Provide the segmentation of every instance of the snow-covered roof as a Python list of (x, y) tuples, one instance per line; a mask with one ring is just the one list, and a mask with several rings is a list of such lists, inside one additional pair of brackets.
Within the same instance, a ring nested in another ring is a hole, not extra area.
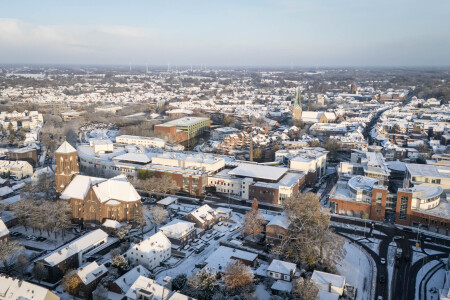
[(171, 291), (156, 283), (153, 279), (147, 278), (143, 276), (139, 276), (126, 293), (126, 299), (138, 299), (136, 292), (140, 291), (144, 291), (148, 293), (153, 293), (153, 299), (164, 299)]
[(285, 229), (287, 229), (290, 223), (290, 222), (286, 216), (284, 215), (278, 215), (274, 217), (273, 217), (267, 225), (267, 226), (272, 225), (280, 226), (281, 227)]
[(64, 141), (61, 145), (55, 152), (56, 153), (62, 154), (66, 154), (76, 152), (76, 149), (72, 146), (66, 141)]
[(4, 275), (0, 275), (0, 298), (3, 299), (47, 299), (47, 297), (53, 299), (60, 299), (59, 297), (51, 292), (47, 289), (38, 285), (30, 283), (26, 281), (17, 279), (12, 277), (8, 277)]
[(201, 223), (203, 223), (207, 220), (211, 220), (215, 218), (215, 216), (211, 214), (215, 211), (209, 206), (210, 205), (204, 204), (204, 205), (189, 213)]
[(115, 220), (107, 219), (106, 219), (102, 225), (102, 226), (110, 228), (112, 228), (116, 229), (121, 227), (123, 225), (119, 224), (121, 223)]
[(339, 298), (339, 294), (333, 293), (328, 292), (323, 290), (320, 290), (318, 291), (317, 300), (338, 300)]
[(90, 247), (96, 243), (108, 237), (107, 233), (100, 229), (96, 230), (88, 233), (77, 239), (73, 241), (69, 244), (61, 247), (43, 258), (43, 261), (52, 266), (56, 265), (75, 254)]
[(107, 268), (103, 265), (98, 265), (96, 261), (94, 261), (84, 266), (79, 268), (76, 273), (84, 285), (88, 285), (89, 284), (93, 281), (97, 279), (106, 273), (107, 273)]
[(163, 199), (158, 201), (157, 203), (163, 205), (169, 205), (177, 201), (178, 198), (169, 196)]
[(292, 284), (293, 283), (282, 280), (277, 280), (271, 287), (272, 290), (275, 290), (285, 292), (291, 292), (292, 288)]
[(99, 178), (81, 175), (76, 175), (63, 192), (60, 198), (67, 199), (73, 198), (76, 199), (84, 200), (85, 197), (91, 186), (93, 186), (93, 190), (100, 202), (104, 203), (110, 200), (116, 200), (126, 202), (131, 202), (140, 200), (141, 198), (134, 188), (124, 175), (120, 175), (110, 179)]
[(0, 237), (2, 237), (9, 234), (9, 230), (8, 229), (1, 218), (0, 219)]
[(335, 287), (339, 288), (343, 288), (345, 284), (345, 277), (340, 275), (333, 274), (320, 271), (314, 270), (313, 274), (311, 278), (312, 281), (317, 283), (327, 285), (330, 283)]
[(168, 299), (171, 300), (195, 300), (192, 297), (188, 296), (185, 295), (178, 292), (176, 292)]
[(224, 271), (228, 263), (233, 259), (238, 259), (246, 261), (252, 262), (257, 259), (258, 255), (250, 252), (232, 248), (224, 246), (219, 246), (219, 248), (208, 257), (205, 261), (207, 263), (206, 267), (210, 268), (214, 268), (218, 271)]
[(141, 265), (138, 265), (114, 281), (115, 284), (124, 292), (128, 291), (133, 283), (136, 281), (139, 276), (142, 276), (147, 277), (150, 275), (150, 271)]
[(412, 176), (426, 176), (433, 177), (450, 178), (450, 167), (444, 166), (429, 165), (419, 164), (406, 164), (406, 167), (409, 172)]
[(0, 190), (0, 196), (2, 196), (2, 197), (6, 195), (8, 195), (14, 192), (12, 188), (8, 186), (3, 186), (5, 187), (1, 187)]
[(270, 271), (282, 274), (290, 275), (291, 273), (292, 272), (290, 271), (295, 272), (296, 268), (296, 264), (284, 261), (274, 259), (269, 266), (267, 270)]
[(136, 250), (144, 254), (148, 255), (154, 252), (153, 250), (158, 249), (167, 249), (171, 248), (171, 243), (169, 239), (160, 231), (158, 231), (158, 232), (137, 244), (132, 246), (129, 251), (132, 249)]
[(195, 223), (190, 222), (178, 219), (175, 219), (171, 221), (171, 222), (160, 228), (161, 231), (164, 232), (166, 231), (175, 234), (181, 234), (195, 227)]
[(239, 166), (228, 172), (228, 174), (236, 176), (256, 178), (268, 180), (277, 181), (288, 171), (288, 168), (279, 167), (263, 165), (242, 163)]

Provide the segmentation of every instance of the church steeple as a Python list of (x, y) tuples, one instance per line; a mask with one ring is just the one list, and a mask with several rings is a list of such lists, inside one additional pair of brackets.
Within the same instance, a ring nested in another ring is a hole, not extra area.
[(66, 141), (64, 141), (62, 145), (55, 151), (55, 170), (56, 192), (61, 193), (64, 189), (70, 182), (73, 176), (74, 175), (79, 173), (79, 168), (78, 161), (77, 150)]
[(300, 87), (297, 87), (296, 93), (296, 97), (294, 102), (293, 115), (293, 119), (301, 120), (302, 116), (302, 103), (301, 98)]

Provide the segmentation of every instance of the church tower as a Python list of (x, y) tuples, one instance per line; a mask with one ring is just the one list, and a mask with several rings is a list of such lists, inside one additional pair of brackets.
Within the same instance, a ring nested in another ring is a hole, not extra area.
[(297, 89), (296, 96), (294, 104), (293, 113), (293, 119), (300, 120), (301, 120), (302, 116), (302, 105), (300, 92), (300, 88), (298, 87)]
[(79, 173), (79, 168), (78, 161), (77, 150), (73, 147), (66, 141), (55, 151), (55, 171), (56, 191), (60, 194), (71, 181), (73, 176), (74, 175)]

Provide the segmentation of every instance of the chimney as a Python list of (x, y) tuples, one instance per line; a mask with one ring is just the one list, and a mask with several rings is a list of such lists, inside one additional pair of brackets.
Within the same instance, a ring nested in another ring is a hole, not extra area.
[(329, 281), (328, 292), (331, 293), (332, 287), (332, 283), (330, 282)]

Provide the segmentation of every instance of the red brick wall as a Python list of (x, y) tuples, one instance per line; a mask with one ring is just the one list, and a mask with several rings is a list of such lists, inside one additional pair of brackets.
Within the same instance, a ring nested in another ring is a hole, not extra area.
[(249, 188), (249, 199), (253, 199), (255, 198), (259, 201), (261, 201), (267, 203), (278, 204), (279, 193), (278, 189), (271, 189), (266, 187), (254, 186), (251, 185)]

